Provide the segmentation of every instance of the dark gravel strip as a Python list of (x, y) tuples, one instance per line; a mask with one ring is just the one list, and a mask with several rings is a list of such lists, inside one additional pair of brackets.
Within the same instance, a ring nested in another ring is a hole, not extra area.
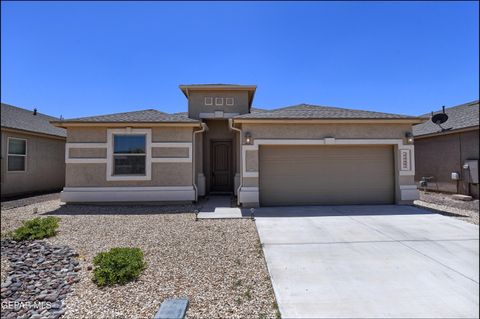
[(18, 242), (5, 238), (1, 243), (1, 255), (8, 258), (10, 265), (8, 276), (1, 285), (1, 314), (2, 318), (58, 318), (65, 313), (64, 300), (72, 289), (72, 285), (80, 280), (76, 272), (80, 270), (79, 262), (74, 258), (79, 255), (67, 246), (56, 246), (43, 241), (24, 241)]

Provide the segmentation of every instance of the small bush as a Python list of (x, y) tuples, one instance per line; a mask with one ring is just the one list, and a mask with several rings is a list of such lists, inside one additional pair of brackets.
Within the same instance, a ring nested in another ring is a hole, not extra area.
[(18, 241), (23, 240), (28, 240), (41, 239), (51, 237), (55, 235), (58, 227), (58, 223), (61, 219), (57, 217), (49, 216), (50, 217), (42, 218), (38, 217), (28, 221), (24, 221), (22, 226), (16, 229), (11, 235), (13, 239)]
[(103, 252), (96, 255), (93, 261), (95, 266), (94, 273), (94, 281), (98, 286), (102, 286), (118, 284), (124, 284), (137, 278), (146, 265), (143, 259), (143, 252), (138, 248), (113, 248), (107, 252)]

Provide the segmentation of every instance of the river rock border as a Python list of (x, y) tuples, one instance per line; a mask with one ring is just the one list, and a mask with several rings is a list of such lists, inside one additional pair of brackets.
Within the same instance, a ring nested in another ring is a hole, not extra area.
[(56, 246), (43, 241), (16, 241), (4, 238), (1, 242), (1, 255), (7, 257), (10, 263), (10, 267), (7, 278), (1, 285), (1, 306), (2, 318), (58, 318), (65, 313), (64, 300), (68, 293), (72, 291), (72, 285), (80, 280), (77, 273), (81, 268), (76, 258), (78, 254), (72, 249), (67, 246)]

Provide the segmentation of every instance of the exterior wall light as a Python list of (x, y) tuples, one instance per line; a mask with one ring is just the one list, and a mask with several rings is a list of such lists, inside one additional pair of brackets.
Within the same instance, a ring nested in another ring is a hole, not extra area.
[(253, 144), (253, 139), (250, 132), (246, 132), (245, 135), (245, 144), (249, 145)]
[(414, 140), (413, 134), (410, 132), (406, 132), (405, 135), (406, 140), (407, 144), (413, 144)]

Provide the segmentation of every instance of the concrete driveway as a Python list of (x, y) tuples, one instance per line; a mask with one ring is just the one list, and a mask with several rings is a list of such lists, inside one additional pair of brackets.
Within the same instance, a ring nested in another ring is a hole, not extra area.
[(358, 317), (435, 318), (473, 318), (479, 316), (479, 230), (478, 226), (413, 207), (393, 206), (340, 206), (262, 208), (256, 209), (256, 222), (282, 318)]

